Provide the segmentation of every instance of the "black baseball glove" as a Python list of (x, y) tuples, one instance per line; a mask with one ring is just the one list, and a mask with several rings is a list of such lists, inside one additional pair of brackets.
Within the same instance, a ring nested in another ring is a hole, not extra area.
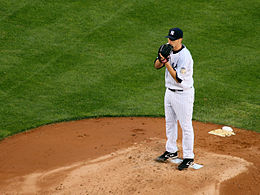
[[(170, 52), (172, 51), (173, 47), (169, 44), (164, 44), (162, 45), (161, 45), (158, 51), (158, 58), (161, 63), (165, 63), (169, 60)], [(163, 56), (162, 58), (160, 55), (160, 54)]]

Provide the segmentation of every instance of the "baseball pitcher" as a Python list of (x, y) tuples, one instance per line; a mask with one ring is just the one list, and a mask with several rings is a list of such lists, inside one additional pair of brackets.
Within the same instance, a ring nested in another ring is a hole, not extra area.
[(166, 162), (170, 158), (178, 158), (178, 149), (176, 141), (178, 136), (177, 122), (178, 120), (182, 129), (183, 140), (182, 138), (183, 158), (183, 162), (177, 166), (180, 171), (187, 168), (194, 163), (194, 155), (193, 151), (194, 141), (194, 133), (192, 123), (193, 105), (194, 101), (193, 72), (193, 60), (191, 54), (185, 45), (182, 44), (183, 36), (183, 31), (178, 28), (171, 28), (166, 38), (168, 38), (168, 43), (161, 46), (158, 51), (158, 56), (154, 62), (155, 69), (159, 69), (165, 66), (165, 85), (166, 89), (164, 101), (166, 126), (166, 135), (167, 139), (166, 146), (166, 151), (160, 156), (156, 158), (156, 161), (161, 162)]

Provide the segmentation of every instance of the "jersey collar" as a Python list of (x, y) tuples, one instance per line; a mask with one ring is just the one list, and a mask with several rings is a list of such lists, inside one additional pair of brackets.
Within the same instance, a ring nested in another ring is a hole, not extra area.
[(174, 55), (175, 54), (179, 52), (184, 48), (186, 47), (182, 44), (182, 46), (179, 50), (175, 51), (174, 50), (172, 51)]

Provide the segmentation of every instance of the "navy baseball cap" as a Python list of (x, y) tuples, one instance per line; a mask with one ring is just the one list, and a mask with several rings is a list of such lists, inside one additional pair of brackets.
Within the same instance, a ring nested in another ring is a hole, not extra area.
[(183, 38), (183, 31), (181, 29), (177, 28), (173, 28), (169, 30), (168, 36), (164, 37), (167, 38), (168, 38), (172, 40), (176, 40), (182, 38)]

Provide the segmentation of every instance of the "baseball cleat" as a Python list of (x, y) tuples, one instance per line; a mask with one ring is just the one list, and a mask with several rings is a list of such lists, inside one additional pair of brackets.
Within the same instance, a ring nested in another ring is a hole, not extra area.
[(183, 162), (182, 160), (181, 164), (178, 165), (178, 170), (180, 170), (180, 171), (184, 169), (186, 169), (190, 166), (193, 165), (194, 159), (183, 159)]
[(155, 159), (155, 161), (160, 162), (166, 162), (169, 158), (172, 159), (179, 157), (178, 156), (178, 152), (172, 153), (171, 153), (167, 151), (165, 151), (164, 154), (163, 154)]

